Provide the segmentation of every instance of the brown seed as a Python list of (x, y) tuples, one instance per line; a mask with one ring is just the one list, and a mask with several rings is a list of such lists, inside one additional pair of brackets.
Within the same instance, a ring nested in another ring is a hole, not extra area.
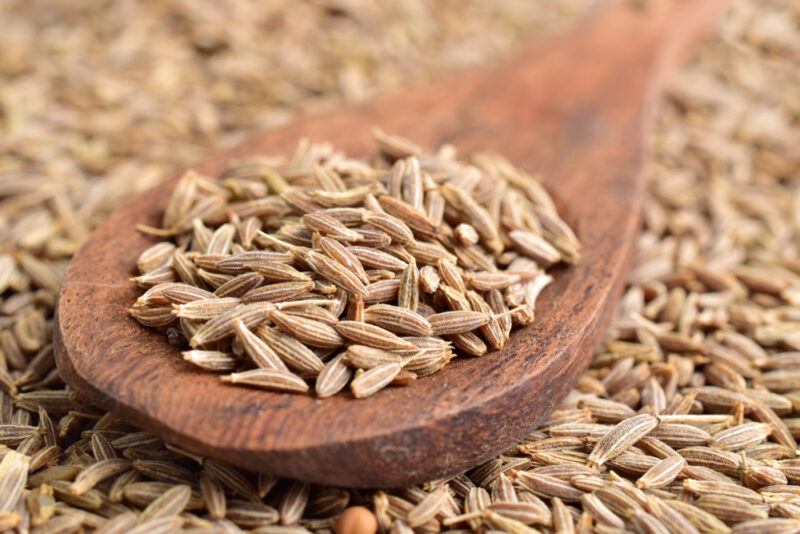
[(334, 531), (338, 534), (375, 534), (378, 529), (378, 524), (374, 514), (366, 508), (361, 506), (354, 506), (346, 509), (338, 518), (334, 524)]

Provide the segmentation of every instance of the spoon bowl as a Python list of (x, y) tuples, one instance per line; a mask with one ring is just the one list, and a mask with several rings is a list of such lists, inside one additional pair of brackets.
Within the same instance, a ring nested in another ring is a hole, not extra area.
[(289, 153), (300, 137), (329, 142), (352, 156), (367, 155), (371, 145), (370, 130), (376, 126), (429, 147), (452, 142), (461, 151), (495, 151), (527, 171), (539, 172), (584, 246), (580, 264), (558, 270), (555, 282), (542, 293), (535, 323), (514, 333), (504, 349), (476, 359), (457, 358), (442, 371), (401, 388), (389, 388), (361, 401), (343, 393), (328, 399), (233, 387), (185, 362), (162, 335), (139, 325), (126, 311), (141, 291), (131, 281), (138, 255), (154, 241), (133, 229), (137, 223), (158, 225), (176, 179), (168, 181), (134, 199), (102, 223), (75, 256), (65, 277), (57, 309), (55, 332), (56, 361), (66, 382), (83, 398), (187, 450), (252, 470), (332, 485), (395, 487), (461, 472), (510, 447), (541, 422), (572, 387), (589, 362), (618, 301), (635, 248), (644, 186), (641, 170), (644, 130), (652, 114), (656, 93), (665, 77), (716, 21), (726, 0), (672, 0), (637, 9), (629, 2), (610, 3), (599, 8), (569, 31), (529, 43), (501, 62), (358, 106), (303, 118), (287, 126), (259, 134), (233, 150), (221, 152), (193, 167), (203, 174), (216, 177), (233, 158), (257, 154)]

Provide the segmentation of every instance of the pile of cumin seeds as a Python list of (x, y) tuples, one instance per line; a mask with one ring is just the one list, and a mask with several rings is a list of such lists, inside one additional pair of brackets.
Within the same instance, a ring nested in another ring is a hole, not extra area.
[(429, 154), (408, 140), (376, 131), (377, 154), (366, 160), (350, 159), (330, 146), (302, 141), (289, 161), (258, 157), (235, 163), (216, 181), (190, 171), (178, 181), (164, 214), (162, 228), (139, 227), (142, 232), (169, 238), (146, 249), (138, 259), (139, 276), (133, 279), (144, 291), (129, 312), (145, 326), (162, 328), (176, 343), (188, 345), (183, 359), (207, 371), (221, 373), (225, 382), (301, 394), (313, 387), (318, 397), (330, 397), (348, 386), (356, 398), (366, 397), (389, 385), (404, 385), (440, 370), (455, 356), (481, 356), (506, 344), (513, 328), (533, 322), (536, 298), (552, 279), (544, 270), (559, 262), (575, 263), (580, 257), (580, 244), (570, 227), (560, 218), (548, 193), (535, 177), (517, 169), (501, 157), (483, 153), (460, 159), (451, 145)]

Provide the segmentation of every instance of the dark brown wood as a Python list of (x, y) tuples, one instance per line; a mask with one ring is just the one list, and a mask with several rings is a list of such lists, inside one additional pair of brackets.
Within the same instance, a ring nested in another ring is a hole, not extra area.
[(448, 141), (465, 150), (497, 150), (521, 167), (540, 172), (585, 246), (582, 263), (559, 272), (555, 283), (544, 292), (534, 325), (515, 333), (503, 351), (477, 359), (458, 359), (443, 371), (404, 388), (390, 388), (362, 401), (343, 394), (326, 400), (228, 386), (185, 363), (161, 335), (144, 328), (125, 313), (140, 291), (130, 281), (137, 255), (153, 242), (133, 229), (136, 223), (158, 224), (175, 179), (136, 198), (101, 225), (75, 257), (67, 273), (57, 310), (56, 357), (64, 379), (83, 397), (186, 449), (251, 469), (328, 484), (351, 486), (398, 486), (462, 471), (500, 452), (522, 438), (568, 392), (589, 361), (618, 300), (636, 242), (643, 188), (640, 170), (644, 126), (652, 112), (655, 93), (661, 81), (716, 20), (726, 0), (672, 0), (638, 12), (627, 2), (598, 10), (571, 31), (522, 47), (504, 62), (423, 87), (410, 89), (365, 106), (304, 118), (284, 128), (262, 133), (234, 150), (216, 155), (196, 167), (202, 172), (215, 176), (232, 157), (258, 153), (289, 153), (301, 136), (330, 141), (350, 154), (364, 155), (371, 150), (370, 129), (375, 125), (432, 147)]

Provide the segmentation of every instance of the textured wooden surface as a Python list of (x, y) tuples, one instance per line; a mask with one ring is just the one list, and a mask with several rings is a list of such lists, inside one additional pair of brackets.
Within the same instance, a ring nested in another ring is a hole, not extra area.
[(370, 130), (374, 125), (432, 147), (450, 141), (463, 150), (492, 150), (509, 157), (517, 166), (542, 173), (561, 210), (585, 246), (581, 264), (561, 271), (540, 300), (536, 323), (514, 334), (503, 350), (478, 359), (458, 359), (441, 372), (403, 388), (389, 388), (366, 400), (356, 400), (344, 394), (326, 400), (226, 386), (214, 376), (194, 369), (158, 334), (142, 327), (125, 313), (140, 291), (129, 280), (139, 253), (153, 242), (133, 229), (136, 223), (158, 224), (174, 179), (132, 200), (99, 227), (73, 260), (65, 279), (57, 311), (56, 358), (64, 378), (81, 396), (189, 450), (248, 468), (323, 483), (352, 486), (398, 486), (464, 470), (512, 445), (545, 416), (568, 391), (585, 368), (616, 305), (635, 246), (643, 188), (640, 172), (643, 134), (661, 80), (716, 22), (725, 0), (673, 0), (642, 11), (618, 4), (599, 9), (569, 32), (526, 45), (502, 62), (427, 86), (409, 89), (365, 106), (302, 119), (286, 127), (258, 135), (235, 150), (215, 155), (195, 168), (215, 176), (231, 157), (257, 153), (289, 153), (301, 136), (333, 143), (350, 154), (363, 155), (371, 150)]

